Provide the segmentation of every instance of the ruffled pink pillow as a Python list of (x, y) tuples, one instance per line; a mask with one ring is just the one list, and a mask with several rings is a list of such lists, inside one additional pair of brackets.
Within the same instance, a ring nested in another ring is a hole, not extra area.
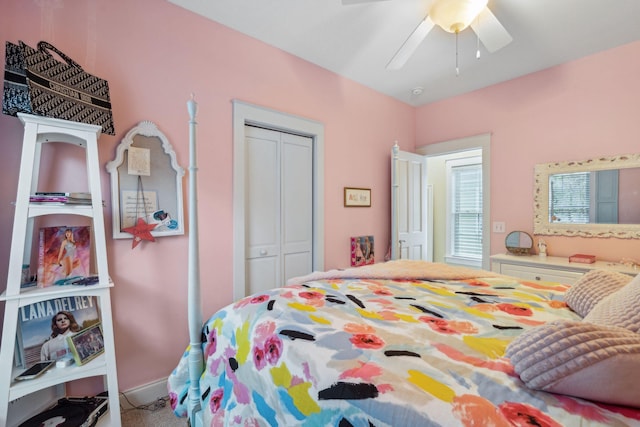
[(620, 289), (631, 281), (634, 278), (625, 274), (607, 270), (593, 270), (588, 272), (575, 282), (565, 294), (564, 298), (566, 303), (571, 309), (582, 317), (585, 317), (593, 308), (596, 304), (609, 295)]
[(515, 339), (507, 348), (506, 355), (510, 359), (515, 371), (529, 388), (569, 395), (595, 401), (640, 408), (640, 382), (637, 375), (640, 370), (640, 335), (623, 328), (597, 325), (583, 322), (559, 320), (528, 330)]

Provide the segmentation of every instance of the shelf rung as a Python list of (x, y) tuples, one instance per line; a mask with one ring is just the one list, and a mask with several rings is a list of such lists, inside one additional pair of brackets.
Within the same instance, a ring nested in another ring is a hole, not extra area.
[(82, 205), (43, 203), (29, 203), (29, 213), (28, 215), (30, 218), (39, 216), (55, 214), (61, 214), (82, 215), (88, 217), (93, 217), (94, 214), (92, 205)]
[(72, 366), (61, 368), (53, 367), (43, 374), (34, 380), (17, 381), (13, 380), (23, 369), (14, 369), (12, 376), (12, 383), (9, 392), (9, 402), (36, 391), (63, 383), (79, 379), (96, 376), (102, 376), (107, 374), (105, 358), (104, 353), (93, 360), (82, 366)]

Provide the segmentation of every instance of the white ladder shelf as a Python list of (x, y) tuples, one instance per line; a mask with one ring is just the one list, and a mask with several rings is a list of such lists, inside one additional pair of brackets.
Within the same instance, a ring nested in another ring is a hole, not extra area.
[[(23, 147), (17, 193), (6, 289), (0, 296), (0, 300), (5, 302), (4, 322), (0, 352), (0, 427), (17, 425), (51, 405), (59, 398), (65, 396), (64, 384), (69, 381), (102, 375), (109, 396), (108, 401), (109, 411), (101, 417), (100, 424), (116, 427), (121, 426), (110, 290), (113, 285), (109, 277), (108, 270), (97, 139), (101, 131), (99, 126), (18, 113), (19, 118), (24, 125)], [(84, 365), (51, 369), (36, 379), (21, 382), (13, 380), (22, 369), (14, 369), (14, 354), (20, 307), (34, 303), (66, 296), (96, 296), (98, 301), (104, 341), (104, 354)], [(98, 283), (90, 286), (55, 286), (43, 288), (21, 288), (22, 266), (29, 263), (32, 255), (31, 246), (35, 217), (51, 214), (78, 215), (90, 218), (92, 228)], [(59, 142), (73, 144), (86, 149), (86, 162), (88, 182), (92, 200), (91, 205), (49, 205), (30, 203), (29, 196), (37, 191), (42, 144), (50, 142)], [(17, 400), (32, 394), (37, 397), (26, 403)], [(44, 403), (42, 396), (46, 396)]]

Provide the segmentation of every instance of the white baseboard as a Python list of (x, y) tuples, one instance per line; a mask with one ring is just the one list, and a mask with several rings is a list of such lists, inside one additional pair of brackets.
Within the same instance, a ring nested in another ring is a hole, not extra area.
[[(145, 405), (153, 402), (161, 398), (165, 398), (168, 396), (167, 383), (167, 378), (163, 378), (151, 383), (150, 383), (122, 392), (120, 396), (120, 407), (126, 410), (132, 408), (132, 405), (137, 406)], [(126, 400), (125, 398), (122, 394), (126, 395)]]

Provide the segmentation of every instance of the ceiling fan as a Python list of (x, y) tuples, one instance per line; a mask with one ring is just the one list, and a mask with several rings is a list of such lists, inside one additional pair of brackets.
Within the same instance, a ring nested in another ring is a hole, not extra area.
[[(470, 26), (476, 34), (478, 38), (489, 52), (494, 52), (509, 44), (513, 39), (487, 6), (488, 0), (433, 0), (428, 13), (406, 40), (386, 66), (387, 69), (396, 70), (401, 69), (436, 24), (448, 32), (457, 34)], [(342, 5), (347, 5), (370, 2), (379, 0), (342, 0)]]

